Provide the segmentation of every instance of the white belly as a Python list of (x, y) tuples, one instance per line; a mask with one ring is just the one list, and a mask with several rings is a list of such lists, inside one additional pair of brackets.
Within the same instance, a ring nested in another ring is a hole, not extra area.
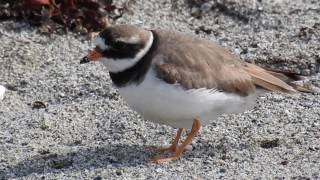
[(219, 115), (223, 113), (234, 113), (241, 112), (252, 106), (255, 100), (255, 96), (243, 97), (234, 94), (221, 92), (213, 90), (201, 89), (184, 90), (183, 88), (176, 84), (174, 85), (168, 84), (156, 78), (152, 71), (149, 71), (146, 76), (143, 82), (137, 86), (135, 84), (120, 88), (119, 90), (120, 94), (129, 105), (132, 108), (142, 115), (146, 119), (155, 122), (172, 126), (178, 128), (191, 128), (194, 118), (199, 118), (204, 125), (215, 119)]

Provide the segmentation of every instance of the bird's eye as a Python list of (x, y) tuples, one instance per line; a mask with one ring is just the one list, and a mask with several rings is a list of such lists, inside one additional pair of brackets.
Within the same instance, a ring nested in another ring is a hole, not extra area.
[(121, 42), (118, 42), (114, 43), (113, 47), (116, 49), (124, 49), (127, 45), (125, 43)]

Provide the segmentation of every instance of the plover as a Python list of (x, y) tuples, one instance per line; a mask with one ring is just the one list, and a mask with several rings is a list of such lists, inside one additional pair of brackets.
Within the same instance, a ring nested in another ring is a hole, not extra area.
[[(158, 123), (169, 125), (179, 129), (170, 147), (161, 150), (161, 152), (170, 151), (174, 153), (167, 157), (156, 157), (152, 160), (160, 163), (178, 159), (186, 147), (197, 134), (201, 126), (212, 122), (220, 115), (226, 113), (237, 113), (245, 111), (253, 106), (256, 98), (260, 93), (267, 91), (276, 91), (290, 93), (297, 92), (294, 88), (279, 78), (283, 74), (263, 69), (253, 64), (243, 62), (226, 50), (213, 42), (182, 33), (162, 30), (149, 30), (131, 25), (113, 25), (100, 32), (95, 41), (95, 48), (79, 62), (86, 63), (92, 61), (102, 62), (106, 67), (114, 84), (119, 90), (120, 94), (130, 107), (139, 113), (146, 119)], [(184, 128), (192, 128), (186, 139), (179, 145), (179, 140)]]

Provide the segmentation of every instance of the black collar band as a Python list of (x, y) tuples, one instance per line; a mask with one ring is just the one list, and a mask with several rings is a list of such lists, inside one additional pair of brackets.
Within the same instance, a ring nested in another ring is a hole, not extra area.
[(151, 29), (151, 32), (153, 36), (153, 40), (152, 45), (146, 54), (132, 67), (123, 71), (115, 73), (111, 72), (109, 72), (111, 78), (113, 82), (117, 87), (121, 87), (125, 86), (129, 84), (134, 84), (138, 85), (139, 84), (144, 80), (145, 76), (151, 65), (152, 60), (155, 54), (154, 52), (156, 51), (158, 42), (158, 38), (156, 34)]

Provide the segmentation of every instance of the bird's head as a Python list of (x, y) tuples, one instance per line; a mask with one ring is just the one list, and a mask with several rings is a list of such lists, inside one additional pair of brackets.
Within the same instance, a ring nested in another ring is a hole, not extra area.
[(148, 51), (151, 47), (153, 42), (153, 33), (150, 31), (130, 25), (116, 25), (105, 28), (106, 29), (99, 33), (94, 42), (95, 46), (93, 50), (89, 51), (88, 55), (83, 58), (80, 62), (81, 64), (86, 63), (92, 61), (99, 61), (105, 64), (110, 72), (117, 73), (125, 70), (135, 65)]

